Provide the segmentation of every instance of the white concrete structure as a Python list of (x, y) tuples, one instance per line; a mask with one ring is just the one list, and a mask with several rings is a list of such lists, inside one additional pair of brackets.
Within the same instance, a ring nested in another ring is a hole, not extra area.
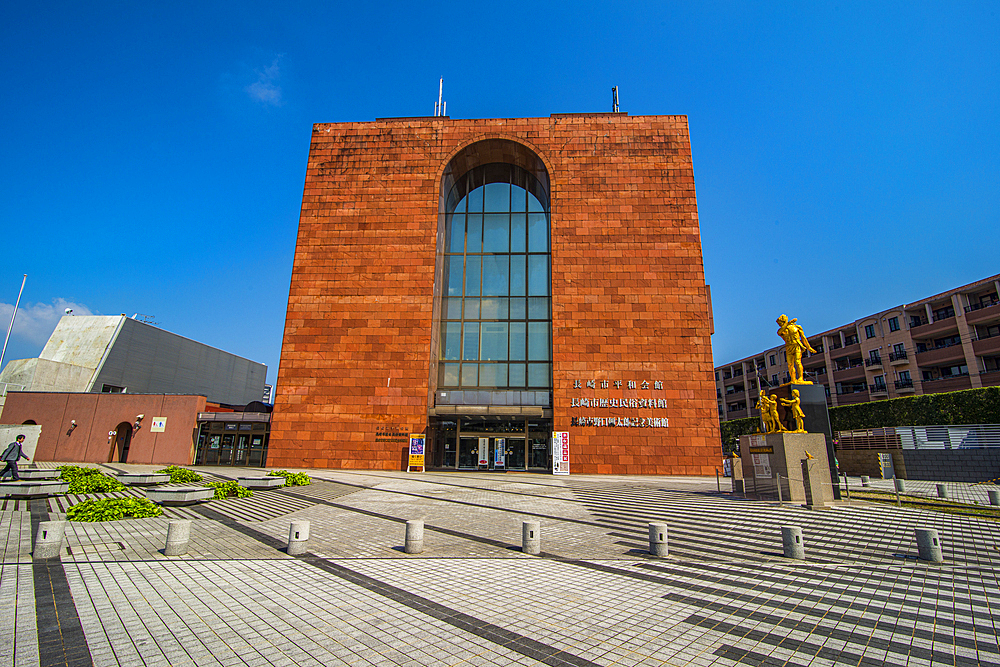
[(161, 393), (205, 395), (209, 401), (240, 406), (262, 398), (266, 373), (266, 366), (163, 330), (125, 316), (67, 316), (61, 319), (38, 358), (10, 361), (0, 374), (0, 383), (22, 386), (24, 391), (92, 392), (149, 394)]

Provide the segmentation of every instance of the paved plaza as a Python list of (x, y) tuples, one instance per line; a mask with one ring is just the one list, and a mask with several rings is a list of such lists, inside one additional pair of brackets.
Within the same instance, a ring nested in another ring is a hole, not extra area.
[[(717, 491), (716, 479), (477, 473), (415, 473), (312, 470), (314, 484), (166, 510), (163, 517), (100, 523), (69, 523), (61, 559), (32, 560), (33, 531), (40, 521), (62, 518), (78, 496), (29, 501), (0, 500), (0, 531), (5, 538), (0, 583), (0, 666), (147, 666), (508, 665), (1000, 665), (997, 631), (1000, 624), (1000, 522), (975, 516), (855, 502), (821, 510), (741, 498)], [(937, 528), (943, 540), (944, 564), (919, 561), (914, 528)], [(187, 555), (163, 556), (168, 520), (193, 519)], [(310, 521), (309, 552), (295, 558), (284, 553), (290, 521)], [(782, 557), (782, 525), (801, 526), (806, 548), (805, 562)], [(656, 560), (647, 554), (647, 523), (667, 523), (670, 557)], [(529, 519), (541, 521), (542, 553), (536, 557), (520, 553), (521, 523)], [(425, 520), (424, 552), (410, 556), (402, 550), (406, 519)], [(953, 499), (985, 505), (989, 486), (950, 484)], [(247, 474), (245, 469), (203, 468), (208, 481)], [(934, 484), (911, 482), (906, 490), (933, 495)], [(153, 466), (107, 465), (108, 471), (152, 471)]]

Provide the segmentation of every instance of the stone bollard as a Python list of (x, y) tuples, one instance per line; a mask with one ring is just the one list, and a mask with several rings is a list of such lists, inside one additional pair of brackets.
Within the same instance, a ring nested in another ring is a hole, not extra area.
[(915, 530), (918, 549), (919, 559), (932, 562), (943, 562), (943, 556), (938, 531), (934, 529), (918, 529)]
[(936, 487), (938, 497), (944, 499), (948, 499), (948, 492), (946, 486), (943, 484), (937, 484)]
[(783, 547), (783, 553), (786, 558), (799, 559), (805, 559), (805, 554), (801, 528), (796, 526), (782, 526), (781, 528)]
[(33, 553), (33, 558), (46, 559), (55, 558), (60, 556), (66, 525), (66, 521), (41, 521), (38, 526)]
[(861, 483), (863, 487), (869, 487), (870, 485), (870, 476), (865, 475), (861, 475)]
[(186, 554), (190, 536), (191, 520), (170, 520), (168, 526), (164, 555), (169, 556), (177, 556)]
[(667, 523), (648, 523), (649, 553), (654, 556), (659, 557), (668, 557)]
[(524, 521), (522, 524), (522, 552), (527, 554), (536, 555), (540, 553), (540, 521)]
[(423, 520), (407, 520), (406, 525), (404, 551), (408, 554), (420, 554), (423, 550), (423, 542), (424, 524)]
[(993, 506), (1000, 506), (1000, 490), (988, 490), (989, 505)]
[(297, 520), (291, 522), (289, 532), (288, 543), (286, 551), (289, 555), (300, 555), (306, 553), (310, 529), (310, 522), (307, 520)]
[(894, 486), (896, 491), (900, 493), (905, 493), (905, 483), (903, 479), (896, 478), (894, 481)]

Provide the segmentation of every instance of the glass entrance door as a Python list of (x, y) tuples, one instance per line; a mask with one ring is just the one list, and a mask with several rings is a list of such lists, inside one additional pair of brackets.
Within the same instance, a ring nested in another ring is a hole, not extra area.
[(507, 469), (514, 470), (525, 470), (525, 438), (506, 438), (506, 463)]
[(463, 437), (459, 439), (458, 462), (458, 468), (474, 469), (478, 469), (479, 453), (479, 437)]

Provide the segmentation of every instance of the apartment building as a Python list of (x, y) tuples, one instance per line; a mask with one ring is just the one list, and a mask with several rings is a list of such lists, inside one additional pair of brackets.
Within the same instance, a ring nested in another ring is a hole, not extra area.
[[(830, 407), (920, 394), (941, 393), (1000, 384), (1000, 274), (970, 284), (865, 317), (808, 338), (816, 353), (802, 359), (806, 378), (824, 386)], [(758, 390), (790, 381), (783, 345), (743, 359), (715, 367), (717, 402), (720, 421), (756, 416)]]

